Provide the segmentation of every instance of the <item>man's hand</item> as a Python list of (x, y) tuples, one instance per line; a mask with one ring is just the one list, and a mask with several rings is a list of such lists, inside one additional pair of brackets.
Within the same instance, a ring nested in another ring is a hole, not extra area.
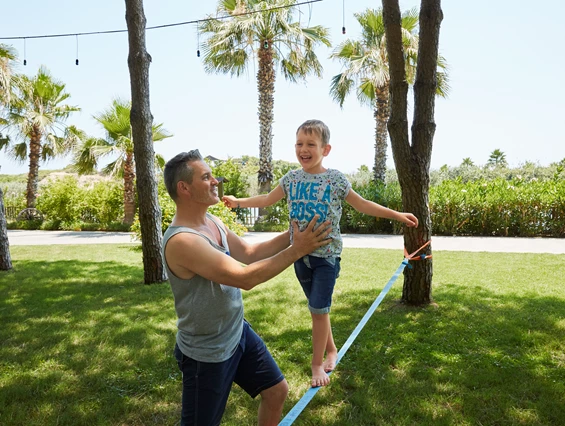
[(238, 199), (233, 196), (228, 195), (222, 197), (222, 200), (226, 206), (226, 207), (230, 208), (234, 208), (239, 207), (239, 204)]
[(298, 251), (302, 257), (312, 252), (319, 247), (329, 244), (333, 240), (327, 237), (331, 231), (330, 220), (323, 223), (314, 230), (314, 227), (318, 221), (319, 215), (315, 215), (304, 231), (300, 231), (298, 225), (297, 221), (292, 221), (293, 231), (293, 242), (292, 247)]
[(418, 225), (418, 220), (416, 216), (410, 213), (400, 213), (402, 217), (401, 221), (404, 223), (409, 227), (417, 227)]

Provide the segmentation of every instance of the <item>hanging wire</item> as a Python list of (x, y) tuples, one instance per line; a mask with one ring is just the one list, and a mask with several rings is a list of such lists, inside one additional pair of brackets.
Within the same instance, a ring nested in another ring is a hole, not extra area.
[(200, 43), (200, 29), (198, 23), (196, 24), (197, 34), (197, 57), (200, 57), (200, 49), (199, 51)]
[[(32, 38), (52, 38), (74, 36), (78, 36), (95, 35), (128, 32), (126, 28), (121, 30), (97, 31), (91, 32), (55, 34), (31, 36), (22, 36), (0, 37), (0, 40), (8, 40)], [(218, 20), (229, 19), (235, 17), (232, 15), (226, 15), (224, 16), (218, 16), (215, 18), (210, 18), (174, 23), (148, 27), (147, 26), (146, 30), (160, 29), (165, 28), (193, 24), (197, 24), (203, 22)], [(281, 9), (285, 9), (302, 5), (315, 3), (325, 1), (323, 0), (309, 0), (291, 5), (278, 6), (262, 10), (255, 10), (239, 14), (236, 16), (243, 16), (248, 15)]]
[(345, 20), (345, 0), (342, 0), (342, 16), (343, 20), (342, 27), (342, 34), (346, 35)]
[(24, 54), (23, 65), (25, 66), (27, 65), (26, 52), (26, 40), (24, 37), (23, 41), (24, 39)]
[(78, 33), (76, 36), (76, 58), (75, 63), (78, 67), (79, 64), (79, 61), (78, 56), (79, 52), (78, 37)]

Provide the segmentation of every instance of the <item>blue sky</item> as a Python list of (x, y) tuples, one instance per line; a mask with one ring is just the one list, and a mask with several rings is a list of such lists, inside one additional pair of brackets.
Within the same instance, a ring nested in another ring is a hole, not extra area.
[[(560, 48), (565, 40), (561, 21), (565, 13), (565, 3), (555, 0), (540, 2), (534, 7), (525, 7), (509, 0), (463, 2), (450, 0), (443, 2), (444, 19), (441, 27), (440, 52), (449, 62), (451, 91), (448, 99), (438, 99), (436, 103), (436, 130), (431, 168), (459, 165), (468, 156), (477, 164), (485, 164), (493, 149), (501, 149), (513, 167), (529, 160), (544, 165), (565, 158), (565, 137), (560, 125), (565, 115), (565, 87), (561, 81), (565, 64)], [(223, 158), (258, 154), (257, 92), (254, 65), (242, 78), (205, 74), (200, 57), (196, 57), (197, 35), (195, 24), (147, 31), (147, 48), (153, 59), (150, 70), (151, 110), (156, 120), (175, 136), (154, 146), (167, 160), (181, 151), (198, 148), (203, 154)], [(350, 173), (363, 164), (372, 167), (374, 152), (374, 122), (372, 110), (359, 105), (355, 97), (348, 98), (342, 110), (328, 95), (331, 78), (340, 72), (341, 64), (327, 59), (332, 49), (320, 48), (318, 53), (324, 67), (324, 79), (310, 78), (307, 83), (291, 84), (279, 76), (276, 84), (273, 158), (294, 161), (294, 135), (299, 124), (310, 118), (322, 119), (330, 126), (332, 150), (324, 165)], [(64, 82), (71, 97), (68, 103), (82, 107), (69, 121), (93, 135), (103, 137), (104, 133), (92, 116), (108, 107), (114, 97), (131, 98), (127, 61), (127, 33), (84, 36), (78, 38), (79, 67), (75, 65), (76, 37), (33, 39), (26, 40), (27, 66), (20, 65), (16, 71), (34, 75), (42, 64), (58, 79)], [(2, 8), (3, 20), (0, 37), (86, 32), (125, 29), (125, 2), (117, 0), (90, 2), (63, 0), (52, 2), (30, 0), (5, 2)], [(352, 13), (382, 6), (380, 1), (345, 0), (345, 24), (348, 34), (342, 35), (342, 0), (325, 0), (310, 6), (301, 6), (304, 20), (330, 28), (333, 46), (360, 32)], [(215, 11), (216, 1), (144, 0), (148, 26), (201, 19)], [(1, 174), (27, 173), (27, 165), (14, 162), (2, 152), (0, 156)], [(61, 168), (68, 164), (68, 158), (42, 164), (42, 169)], [(24, 40), (2, 41), (16, 48), (22, 61), (24, 56)], [(418, 0), (400, 1), (402, 10), (420, 5)], [(394, 167), (390, 151), (388, 165)]]

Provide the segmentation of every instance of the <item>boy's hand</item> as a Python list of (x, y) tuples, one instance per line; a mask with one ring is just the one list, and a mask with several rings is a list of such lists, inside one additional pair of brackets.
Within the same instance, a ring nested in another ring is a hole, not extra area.
[(319, 215), (315, 215), (304, 231), (300, 231), (296, 220), (292, 220), (293, 232), (293, 242), (292, 247), (299, 251), (301, 253), (301, 257), (306, 255), (312, 252), (319, 247), (329, 244), (333, 240), (327, 237), (331, 231), (330, 220), (323, 223), (314, 230), (314, 227), (319, 219)]
[(228, 195), (222, 197), (222, 200), (226, 206), (226, 207), (231, 208), (235, 208), (239, 206), (238, 199), (233, 196)]
[(407, 225), (409, 227), (417, 227), (418, 225), (418, 220), (416, 216), (410, 213), (400, 213), (402, 217), (401, 221)]

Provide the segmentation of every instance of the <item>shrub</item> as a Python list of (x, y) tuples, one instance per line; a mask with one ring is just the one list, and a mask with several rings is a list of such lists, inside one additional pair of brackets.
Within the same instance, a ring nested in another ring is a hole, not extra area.
[(37, 199), (37, 209), (41, 211), (46, 219), (59, 220), (63, 223), (70, 223), (75, 221), (80, 217), (80, 213), (82, 201), (85, 198), (84, 189), (79, 187), (77, 178), (73, 176), (66, 176), (51, 181), (41, 186), (39, 195)]
[[(351, 206), (345, 202), (342, 205), (343, 210), (340, 225), (342, 232), (358, 233), (382, 233), (386, 234), (395, 233), (400, 233), (402, 228), (400, 223), (388, 219), (378, 218), (363, 214), (357, 211)], [(380, 182), (369, 181), (368, 183), (358, 183), (354, 180), (352, 184), (352, 189), (356, 191), (359, 195), (366, 199), (395, 210), (402, 210), (402, 205), (400, 189), (398, 182), (390, 183), (386, 185)]]
[(430, 188), (430, 207), (434, 234), (449, 235), (517, 236), (522, 237), (546, 236), (561, 237), (565, 236), (565, 183), (562, 179), (534, 180), (527, 182), (523, 179), (506, 180), (502, 178), (491, 180), (485, 180), (463, 183), (461, 179), (443, 181), (440, 185)]

